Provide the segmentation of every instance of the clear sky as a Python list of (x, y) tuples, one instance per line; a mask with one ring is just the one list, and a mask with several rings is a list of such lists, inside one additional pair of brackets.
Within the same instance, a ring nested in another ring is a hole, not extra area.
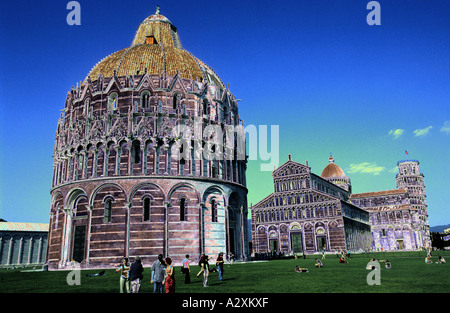
[[(52, 158), (56, 125), (68, 91), (78, 82), (83, 80), (92, 67), (105, 56), (129, 46), (140, 23), (160, 5), (161, 11), (177, 28), (184, 48), (211, 66), (240, 101), (239, 112), (246, 126), (255, 125), (279, 126), (279, 165), (286, 162), (290, 153), (294, 161), (305, 164), (307, 159), (313, 172), (320, 175), (331, 152), (338, 164), (351, 179), (354, 193), (394, 189), (397, 160), (418, 159), (425, 178), (430, 226), (450, 223), (449, 161), (450, 151), (450, 1), (435, 0), (409, 1), (399, 0), (381, 1), (381, 25), (369, 26), (366, 21), (368, 0), (266, 1), (233, 0), (221, 1), (117, 1), (81, 0), (81, 26), (69, 26), (66, 21), (68, 0), (16, 1), (4, 2), (0, 11), (0, 191), (0, 217), (12, 222), (34, 222), (47, 223), (49, 219)], [(255, 204), (273, 191), (271, 171), (260, 171), (260, 165), (268, 161), (250, 160), (247, 172), (248, 202)]]

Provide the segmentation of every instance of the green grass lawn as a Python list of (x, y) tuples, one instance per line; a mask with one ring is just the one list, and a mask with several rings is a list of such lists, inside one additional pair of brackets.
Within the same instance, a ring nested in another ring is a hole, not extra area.
[[(370, 271), (365, 269), (371, 255), (355, 255), (349, 259), (349, 264), (340, 264), (335, 255), (329, 255), (323, 260), (324, 268), (314, 268), (314, 259), (311, 255), (306, 259), (281, 259), (262, 262), (226, 264), (224, 272), (224, 281), (218, 282), (218, 273), (211, 273), (209, 279), (209, 287), (205, 288), (202, 284), (203, 277), (199, 279), (195, 277), (200, 268), (196, 265), (191, 265), (191, 284), (185, 285), (183, 276), (180, 271), (180, 267), (176, 267), (176, 293), (183, 293), (337, 293), (450, 293), (450, 263), (444, 264), (436, 264), (437, 254), (433, 254), (433, 264), (424, 264), (424, 253), (386, 253), (375, 256), (379, 259), (390, 259), (392, 266), (392, 270), (385, 270), (383, 262), (380, 274), (380, 285), (368, 285), (366, 278)], [(100, 270), (81, 270), (81, 285), (68, 286), (66, 278), (71, 271), (25, 272), (21, 269), (7, 270), (3, 268), (0, 272), (0, 293), (115, 293), (119, 292), (119, 274), (113, 269), (106, 270), (106, 275), (98, 277), (87, 277), (86, 275), (98, 272)], [(141, 289), (142, 294), (152, 292), (152, 286), (149, 279), (151, 271), (149, 267), (145, 267), (144, 274), (144, 279)], [(296, 265), (308, 268), (309, 273), (296, 273), (294, 269)], [(450, 255), (444, 254), (448, 262)]]

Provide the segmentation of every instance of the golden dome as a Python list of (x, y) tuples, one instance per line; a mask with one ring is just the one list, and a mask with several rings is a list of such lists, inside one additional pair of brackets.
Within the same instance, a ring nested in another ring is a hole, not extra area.
[(345, 176), (345, 174), (343, 170), (337, 165), (334, 162), (334, 158), (331, 156), (330, 155), (329, 161), (330, 163), (324, 168), (322, 172), (321, 177), (325, 179), (337, 177), (341, 177)]
[(106, 77), (132, 75), (142, 75), (146, 73), (159, 75), (164, 73), (170, 76), (174, 76), (178, 72), (182, 78), (189, 79), (202, 82), (206, 80), (209, 83), (224, 88), (223, 84), (220, 79), (211, 68), (187, 51), (182, 48), (178, 35), (177, 30), (166, 17), (160, 14), (158, 6), (156, 13), (146, 18), (139, 26), (137, 30), (131, 46), (113, 53), (102, 60), (93, 68), (87, 76), (93, 81), (97, 80), (100, 75)]

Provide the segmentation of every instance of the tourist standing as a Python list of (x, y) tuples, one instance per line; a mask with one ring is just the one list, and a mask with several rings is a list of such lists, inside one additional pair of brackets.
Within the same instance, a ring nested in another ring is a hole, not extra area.
[(131, 293), (139, 293), (142, 279), (143, 279), (143, 274), (142, 274), (144, 270), (141, 261), (141, 259), (138, 255), (135, 259), (135, 263), (131, 264), (130, 271)]
[(185, 259), (183, 260), (182, 267), (182, 272), (185, 276), (185, 284), (189, 284), (190, 282), (190, 271), (189, 258), (189, 254), (185, 255)]
[(203, 254), (200, 260), (200, 261), (199, 265), (201, 266), (201, 270), (200, 271), (197, 275), (198, 278), (200, 274), (203, 273), (204, 277), (203, 285), (204, 287), (208, 287), (209, 266), (208, 260), (208, 256), (204, 254)]
[(200, 270), (196, 276), (199, 277), (204, 271), (204, 266), (203, 266), (205, 258), (205, 254), (202, 254), (199, 261), (198, 265), (200, 266)]
[(130, 290), (130, 286), (129, 275), (130, 267), (128, 263), (128, 258), (123, 258), (122, 263), (116, 270), (116, 272), (121, 272), (120, 281), (120, 293), (124, 293), (124, 291), (129, 294)]
[(151, 283), (153, 284), (154, 290), (153, 288), (153, 293), (162, 293), (163, 291), (164, 282), (165, 278), (165, 270), (164, 270), (166, 265), (163, 259), (163, 255), (161, 254), (159, 255), (158, 256), (158, 260), (155, 261), (152, 266), (152, 270)]
[(216, 265), (218, 269), (219, 277), (219, 281), (221, 281), (223, 280), (224, 262), (223, 258), (223, 254), (221, 251), (218, 256), (216, 260)]
[(165, 285), (166, 293), (175, 293), (175, 277), (174, 268), (172, 264), (172, 261), (170, 257), (167, 257), (165, 260), (167, 266), (165, 269), (166, 276), (165, 277)]

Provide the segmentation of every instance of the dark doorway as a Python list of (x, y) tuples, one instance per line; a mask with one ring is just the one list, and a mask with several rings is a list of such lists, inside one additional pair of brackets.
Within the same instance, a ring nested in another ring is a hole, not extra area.
[(271, 252), (275, 252), (278, 251), (278, 240), (270, 240), (270, 250)]
[(295, 253), (302, 253), (303, 249), (302, 244), (302, 237), (301, 233), (292, 233), (291, 236), (291, 248), (294, 254)]
[(229, 245), (230, 253), (234, 253), (232, 254), (236, 255), (235, 251), (234, 236), (235, 238), (234, 234), (234, 230), (235, 229), (231, 228), (229, 230), (229, 241), (230, 239)]
[(73, 252), (72, 257), (74, 261), (79, 262), (79, 263), (83, 261), (84, 257), (85, 244), (86, 234), (86, 226), (75, 226), (73, 245)]
[(317, 237), (317, 249), (319, 252), (326, 251), (326, 238), (324, 237)]

